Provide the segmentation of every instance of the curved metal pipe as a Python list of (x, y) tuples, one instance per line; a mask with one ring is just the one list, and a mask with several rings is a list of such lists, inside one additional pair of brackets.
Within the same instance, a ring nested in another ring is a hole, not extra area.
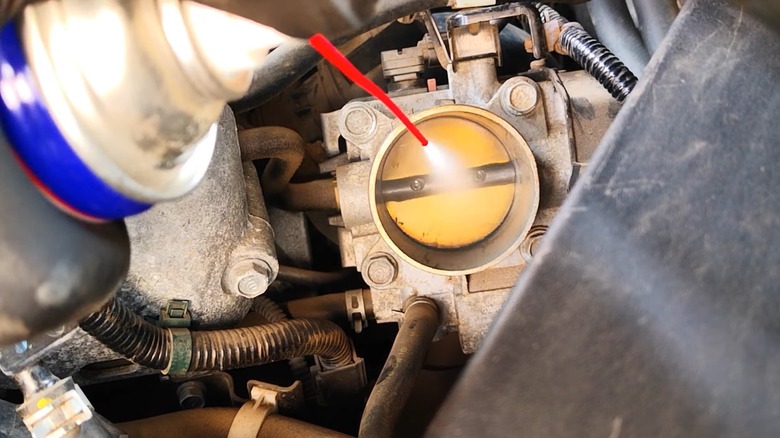
[(424, 298), (415, 298), (406, 308), (404, 320), (385, 364), (367, 402), (360, 425), (359, 438), (393, 438), (396, 425), (421, 369), (429, 346), (433, 339), (439, 326), (439, 316), (437, 307), (431, 300)]
[(677, 0), (632, 0), (637, 16), (639, 30), (643, 40), (650, 53), (655, 53), (668, 32), (679, 11)]
[[(284, 44), (269, 54), (260, 68), (256, 71), (248, 93), (242, 98), (230, 104), (235, 113), (239, 114), (261, 106), (293, 84), (316, 66), (321, 58), (310, 46), (306, 40), (294, 40)], [(346, 30), (338, 35), (331, 35), (335, 44), (342, 44), (356, 35), (397, 19), (422, 11), (446, 6), (449, 0), (380, 0), (375, 2), (375, 9), (368, 19), (359, 27)], [(213, 0), (206, 3), (221, 3), (221, 0)], [(311, 35), (300, 35), (307, 37)]]
[(598, 39), (620, 59), (627, 65), (630, 70), (640, 78), (650, 58), (650, 55), (635, 25), (624, 0), (600, 0), (587, 3), (588, 11), (596, 31)]

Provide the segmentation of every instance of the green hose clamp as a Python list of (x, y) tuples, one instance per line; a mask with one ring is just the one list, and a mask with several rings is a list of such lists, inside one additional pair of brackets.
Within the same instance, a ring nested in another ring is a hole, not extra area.
[(192, 338), (189, 330), (182, 328), (171, 328), (167, 330), (170, 332), (172, 349), (170, 361), (166, 369), (162, 371), (165, 374), (183, 374), (189, 370), (192, 356)]

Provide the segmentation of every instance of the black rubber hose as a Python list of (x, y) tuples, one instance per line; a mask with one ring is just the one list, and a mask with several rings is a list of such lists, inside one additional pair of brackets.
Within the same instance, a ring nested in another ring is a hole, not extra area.
[(243, 161), (253, 161), (263, 159), (270, 159), (261, 177), (262, 189), (266, 195), (280, 203), (284, 208), (294, 211), (325, 210), (338, 210), (338, 204), (332, 180), (318, 180), (302, 183), (290, 183), (293, 176), (300, 166), (304, 157), (306, 144), (299, 134), (289, 128), (275, 126), (246, 129), (239, 132), (239, 141)]
[(560, 36), (561, 47), (579, 64), (604, 86), (617, 101), (623, 102), (633, 89), (637, 82), (636, 76), (607, 48), (581, 28), (576, 26), (569, 26), (563, 30)]
[[(352, 362), (353, 351), (348, 337), (338, 326), (329, 321), (305, 320), (290, 320), (260, 326), (210, 331), (191, 331), (191, 360), (187, 371), (224, 370), (265, 364), (301, 356), (319, 355), (325, 368), (342, 366)], [(114, 299), (97, 312), (84, 319), (80, 324), (81, 328), (119, 354), (140, 365), (159, 370), (166, 370), (170, 364), (173, 352), (172, 337), (169, 330), (155, 326), (145, 321), (118, 301)]]
[(287, 282), (293, 284), (307, 286), (322, 286), (340, 282), (348, 278), (356, 272), (354, 269), (345, 269), (329, 272), (317, 271), (287, 266), (280, 266), (277, 280)]
[(587, 4), (591, 19), (596, 30), (596, 35), (602, 43), (614, 53), (634, 72), (641, 76), (650, 58), (650, 55), (632, 18), (624, 0), (595, 0)]
[(359, 438), (392, 438), (400, 416), (407, 402), (423, 364), (429, 347), (439, 326), (439, 318), (437, 306), (429, 299), (416, 299), (406, 309), (404, 319), (386, 362), (368, 400), (361, 420), (359, 434)]
[(263, 191), (269, 196), (277, 196), (283, 193), (295, 173), (301, 164), (305, 154), (305, 142), (298, 133), (288, 128), (273, 126), (243, 130), (239, 132), (239, 142), (243, 161), (254, 161), (264, 159), (270, 159), (261, 178)]
[[(261, 106), (290, 86), (314, 68), (322, 58), (311, 48), (306, 39), (290, 41), (284, 44), (269, 54), (260, 68), (255, 72), (253, 81), (246, 96), (230, 104), (235, 114), (239, 114)], [(378, 0), (376, 4), (376, 9), (369, 19), (356, 29), (346, 29), (344, 33), (332, 36), (335, 44), (342, 44), (356, 35), (397, 19), (422, 11), (446, 6), (449, 0)]]
[(655, 52), (658, 48), (668, 32), (679, 11), (677, 0), (633, 0), (634, 7), (635, 9), (640, 33), (645, 44), (651, 54)]
[(116, 299), (113, 299), (99, 311), (94, 313), (81, 321), (80, 327), (114, 351), (135, 363), (152, 369), (165, 370), (170, 363), (172, 347), (171, 336), (167, 330), (153, 325), (147, 322)]

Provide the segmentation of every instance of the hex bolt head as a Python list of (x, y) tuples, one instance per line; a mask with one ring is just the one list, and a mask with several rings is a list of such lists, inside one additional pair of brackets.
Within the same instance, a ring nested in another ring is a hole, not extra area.
[(537, 107), (539, 99), (539, 92), (535, 84), (523, 80), (519, 81), (505, 92), (503, 101), (505, 102), (504, 108), (509, 112), (516, 115), (527, 115)]
[(184, 409), (196, 409), (204, 407), (206, 403), (206, 389), (204, 384), (199, 381), (188, 381), (179, 385), (176, 391), (180, 407)]
[(370, 286), (379, 288), (388, 286), (396, 279), (398, 272), (398, 268), (394, 259), (388, 255), (381, 254), (372, 256), (364, 263), (363, 272), (364, 279)]
[(364, 104), (357, 103), (349, 105), (343, 109), (339, 121), (339, 126), (343, 136), (348, 140), (355, 143), (365, 143), (373, 137), (377, 130), (377, 119), (372, 109)]
[(267, 263), (261, 260), (243, 260), (234, 264), (227, 270), (223, 280), (223, 286), (226, 291), (248, 298), (254, 298), (264, 293), (268, 288), (270, 281), (271, 271)]

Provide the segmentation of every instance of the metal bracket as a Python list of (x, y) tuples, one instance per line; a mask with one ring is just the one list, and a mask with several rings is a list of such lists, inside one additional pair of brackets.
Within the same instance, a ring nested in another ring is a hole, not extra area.
[(189, 311), (189, 301), (185, 300), (179, 300), (175, 299), (169, 301), (166, 307), (160, 310), (160, 317), (157, 325), (161, 327), (170, 328), (188, 328), (191, 324), (191, 315)]
[(533, 45), (533, 54), (536, 59), (546, 59), (548, 52), (544, 26), (539, 13), (537, 9), (525, 4), (511, 3), (488, 8), (482, 8), (464, 11), (451, 16), (447, 22), (448, 32), (450, 34), (453, 28), (464, 27), (484, 22), (496, 23), (497, 21), (505, 18), (520, 17), (525, 17), (528, 22), (531, 38)]
[(362, 290), (359, 290), (346, 291), (345, 296), (346, 305), (348, 316), (353, 325), (354, 331), (359, 334), (362, 330), (368, 326), (368, 317)]
[(422, 22), (423, 22), (430, 37), (433, 48), (440, 65), (446, 70), (452, 62), (451, 56), (441, 34), (433, 16), (430, 11), (425, 11), (419, 14), (419, 16)]

